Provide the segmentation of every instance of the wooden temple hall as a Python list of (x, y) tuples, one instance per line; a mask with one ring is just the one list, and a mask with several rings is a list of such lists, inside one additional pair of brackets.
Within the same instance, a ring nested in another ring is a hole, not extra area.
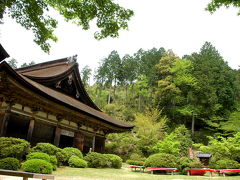
[(15, 137), (26, 139), (33, 145), (39, 142), (48, 142), (60, 147), (75, 147), (80, 149), (83, 153), (87, 153), (90, 149), (97, 152), (104, 152), (105, 142), (105, 136), (109, 133), (117, 133), (131, 130), (133, 126), (117, 120), (103, 113), (92, 101), (85, 90), (81, 81), (78, 67), (76, 57), (65, 58), (38, 64), (31, 66), (14, 70), (4, 61), (0, 63), (0, 136)]

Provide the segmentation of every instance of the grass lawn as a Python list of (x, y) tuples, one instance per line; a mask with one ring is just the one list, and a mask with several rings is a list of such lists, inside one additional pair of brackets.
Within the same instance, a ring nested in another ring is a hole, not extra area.
[(120, 169), (103, 169), (87, 168), (81, 169), (83, 168), (77, 168), (63, 167), (59, 168), (53, 173), (56, 177), (56, 180), (128, 180), (128, 179), (132, 180), (136, 179), (141, 180), (147, 180), (162, 179), (160, 180), (169, 179), (175, 180), (194, 179), (215, 179), (226, 179), (231, 180), (231, 179), (235, 180), (240, 179), (240, 176), (232, 176), (220, 177), (216, 174), (211, 178), (210, 178), (208, 173), (206, 176), (198, 176), (176, 175), (163, 175), (159, 174), (153, 175), (148, 173), (136, 172), (132, 172), (128, 166), (129, 165), (123, 164), (123, 167)]

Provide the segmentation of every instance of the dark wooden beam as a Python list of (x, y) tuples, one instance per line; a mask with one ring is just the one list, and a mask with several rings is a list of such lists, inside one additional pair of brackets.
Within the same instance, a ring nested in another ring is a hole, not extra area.
[(61, 133), (61, 129), (62, 128), (56, 127), (54, 141), (54, 145), (58, 147), (59, 145)]
[(95, 150), (95, 142), (96, 138), (95, 140), (96, 136), (93, 136), (92, 145), (92, 152), (96, 151)]
[(5, 136), (7, 128), (9, 117), (10, 119), (11, 109), (10, 111), (11, 107), (10, 105), (9, 105), (6, 110), (1, 112), (0, 117), (0, 136)]
[(34, 119), (30, 120), (29, 125), (29, 127), (27, 137), (27, 139), (30, 143), (31, 141), (34, 128), (35, 121)]

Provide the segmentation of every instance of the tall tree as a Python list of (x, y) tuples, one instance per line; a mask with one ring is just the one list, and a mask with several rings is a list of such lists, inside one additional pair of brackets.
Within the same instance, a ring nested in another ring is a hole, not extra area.
[(7, 61), (7, 63), (14, 69), (18, 68), (17, 67), (17, 63), (18, 63), (16, 59), (12, 58)]
[(48, 15), (49, 10), (53, 9), (59, 12), (63, 16), (66, 21), (69, 21), (81, 26), (84, 30), (88, 30), (90, 27), (90, 22), (95, 20), (96, 24), (101, 31), (95, 32), (94, 36), (96, 39), (100, 39), (108, 37), (118, 37), (119, 33), (119, 30), (129, 28), (127, 23), (133, 15), (133, 11), (122, 7), (116, 3), (111, 0), (5, 0), (0, 0), (0, 20), (3, 16), (4, 11), (5, 12), (18, 23), (22, 26), (28, 30), (32, 30), (35, 37), (34, 41), (40, 46), (43, 51), (48, 52), (50, 51), (50, 47), (49, 40), (57, 41), (57, 37), (53, 34), (54, 30), (57, 26), (57, 20)]
[(85, 87), (89, 85), (90, 84), (89, 80), (90, 82), (91, 71), (92, 71), (88, 65), (84, 67), (83, 68), (81, 71), (81, 73), (82, 81)]

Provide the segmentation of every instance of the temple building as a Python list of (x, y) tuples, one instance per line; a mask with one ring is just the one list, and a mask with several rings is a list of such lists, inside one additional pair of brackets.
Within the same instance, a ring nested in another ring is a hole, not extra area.
[(102, 112), (91, 100), (83, 86), (80, 76), (77, 62), (75, 56), (42, 63), (27, 67), (13, 70), (5, 61), (0, 63), (0, 136), (15, 137), (26, 139), (33, 145), (39, 142), (48, 142), (60, 147), (78, 147), (83, 153), (87, 153), (90, 149), (96, 152), (104, 152), (105, 142), (105, 136), (110, 133), (115, 133), (129, 131), (133, 128), (133, 126), (117, 120)]

